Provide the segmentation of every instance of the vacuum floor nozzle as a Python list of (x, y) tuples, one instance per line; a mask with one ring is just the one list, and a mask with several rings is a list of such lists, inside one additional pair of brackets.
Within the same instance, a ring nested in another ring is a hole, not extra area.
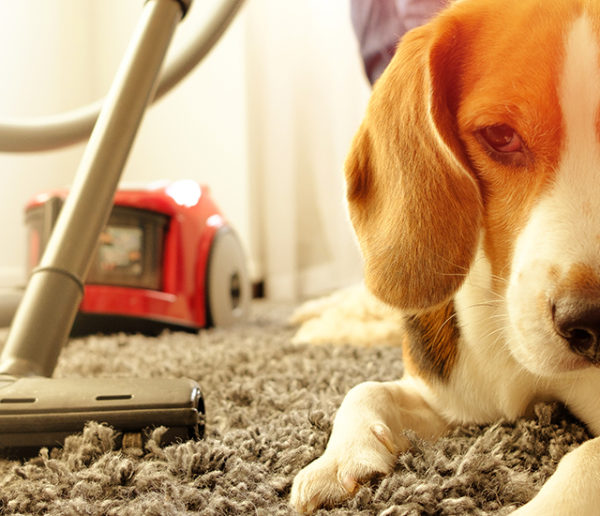
[(161, 425), (168, 428), (161, 438), (161, 444), (202, 438), (204, 433), (204, 403), (200, 387), (195, 381), (184, 379), (173, 379), (53, 378), (6, 378), (0, 379), (0, 455), (13, 455), (14, 450), (36, 450), (42, 447), (60, 446), (68, 435), (82, 431), (87, 422), (94, 421), (107, 424), (115, 429), (121, 436), (142, 435)]

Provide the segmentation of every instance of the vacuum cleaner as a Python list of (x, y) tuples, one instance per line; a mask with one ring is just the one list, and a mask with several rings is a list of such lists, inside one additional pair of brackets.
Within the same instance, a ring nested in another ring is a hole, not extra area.
[[(200, 386), (190, 379), (51, 379), (61, 350), (68, 337), (84, 292), (84, 283), (99, 237), (109, 218), (118, 182), (145, 110), (155, 95), (161, 66), (178, 23), (189, 9), (192, 0), (148, 0), (144, 5), (141, 18), (97, 118), (71, 188), (37, 267), (33, 270), (12, 322), (0, 359), (0, 454), (9, 455), (46, 446), (60, 445), (67, 435), (80, 431), (88, 420), (102, 422), (114, 427), (125, 441), (140, 443), (133, 436), (142, 436), (148, 429), (160, 426), (168, 427), (162, 443), (177, 440), (198, 439), (203, 436), (205, 407)], [(54, 131), (53, 141), (34, 135), (29, 141), (41, 148), (71, 143), (85, 134), (86, 125), (94, 116), (93, 108), (74, 131)], [(2, 126), (0, 130), (1, 150), (23, 150), (29, 133)], [(226, 22), (208, 38), (210, 48), (224, 28)], [(232, 2), (223, 19), (232, 19), (238, 2)], [(10, 136), (16, 138), (3, 138), (3, 131)]]

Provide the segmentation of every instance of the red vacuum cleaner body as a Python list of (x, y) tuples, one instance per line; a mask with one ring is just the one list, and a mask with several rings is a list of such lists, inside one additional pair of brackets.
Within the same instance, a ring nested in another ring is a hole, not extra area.
[[(167, 328), (193, 331), (212, 325), (227, 325), (246, 316), (250, 297), (250, 289), (243, 251), (237, 237), (212, 199), (208, 188), (190, 180), (160, 182), (141, 187), (121, 188), (116, 193), (110, 218), (99, 240), (94, 260), (85, 283), (84, 294), (73, 329), (73, 335), (97, 332), (134, 331), (155, 334)], [(39, 261), (68, 190), (60, 189), (37, 194), (26, 204), (25, 215), (28, 230), (28, 270), (33, 270)]]

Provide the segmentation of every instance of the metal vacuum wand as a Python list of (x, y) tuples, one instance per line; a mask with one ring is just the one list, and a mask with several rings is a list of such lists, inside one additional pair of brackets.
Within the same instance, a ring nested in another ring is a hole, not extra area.
[(141, 19), (108, 94), (83, 156), (72, 187), (39, 265), (33, 272), (14, 318), (0, 361), (0, 373), (18, 376), (42, 375), (51, 376), (61, 349), (68, 336), (83, 294), (83, 284), (101, 233), (108, 219), (119, 180), (144, 112), (153, 94), (157, 76), (177, 24), (182, 15), (182, 4), (176, 0), (150, 0), (145, 4)]
[(49, 379), (55, 368), (62, 347), (67, 339), (83, 295), (83, 286), (98, 240), (112, 209), (114, 194), (145, 110), (152, 98), (160, 69), (177, 25), (189, 7), (191, 0), (147, 0), (142, 16), (110, 89), (83, 156), (70, 193), (62, 209), (39, 265), (33, 272), (16, 313), (0, 358), (0, 448), (24, 445), (45, 444), (56, 436), (76, 430), (88, 419), (104, 421), (126, 432), (146, 427), (155, 412), (154, 425), (179, 426), (171, 415), (183, 411), (181, 424), (190, 430), (190, 436), (200, 436), (202, 399), (198, 385), (188, 380), (132, 380), (114, 381)]

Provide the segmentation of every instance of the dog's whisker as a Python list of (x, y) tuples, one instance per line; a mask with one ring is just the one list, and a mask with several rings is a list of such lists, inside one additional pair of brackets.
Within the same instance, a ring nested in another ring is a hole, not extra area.
[(494, 330), (490, 331), (486, 336), (487, 337), (496, 337), (496, 341), (498, 340), (505, 335), (505, 328), (501, 327), (499, 327)]
[(438, 329), (433, 339), (434, 342), (436, 342), (441, 332), (446, 325), (452, 320), (456, 318), (457, 318), (457, 316), (456, 312), (453, 312), (450, 316), (445, 319)]
[[(478, 308), (483, 307), (495, 308), (496, 307), (500, 305), (501, 300), (487, 300), (489, 301), (484, 301), (467, 305), (463, 307), (465, 310)], [(493, 317), (496, 314), (492, 314)]]
[[(484, 290), (490, 294), (500, 299), (504, 299), (504, 296), (500, 293), (495, 291), (488, 286), (480, 285), (476, 283), (469, 283), (470, 286), (480, 289)], [(462, 277), (466, 278), (468, 274), (458, 273), (439, 272), (439, 271), (435, 273), (440, 276), (453, 277)], [(505, 279), (497, 276), (497, 280), (503, 283), (507, 283), (509, 282)]]
[(450, 260), (446, 257), (437, 253), (435, 253), (435, 257), (439, 259), (443, 262), (447, 264), (460, 270), (461, 270), (465, 271), (465, 275), (469, 272), (470, 268), (469, 266), (466, 266), (458, 264)]
[(451, 277), (459, 277), (466, 278), (468, 274), (464, 273), (460, 273), (442, 272), (438, 272), (440, 271), (436, 272), (436, 275), (440, 276)]

